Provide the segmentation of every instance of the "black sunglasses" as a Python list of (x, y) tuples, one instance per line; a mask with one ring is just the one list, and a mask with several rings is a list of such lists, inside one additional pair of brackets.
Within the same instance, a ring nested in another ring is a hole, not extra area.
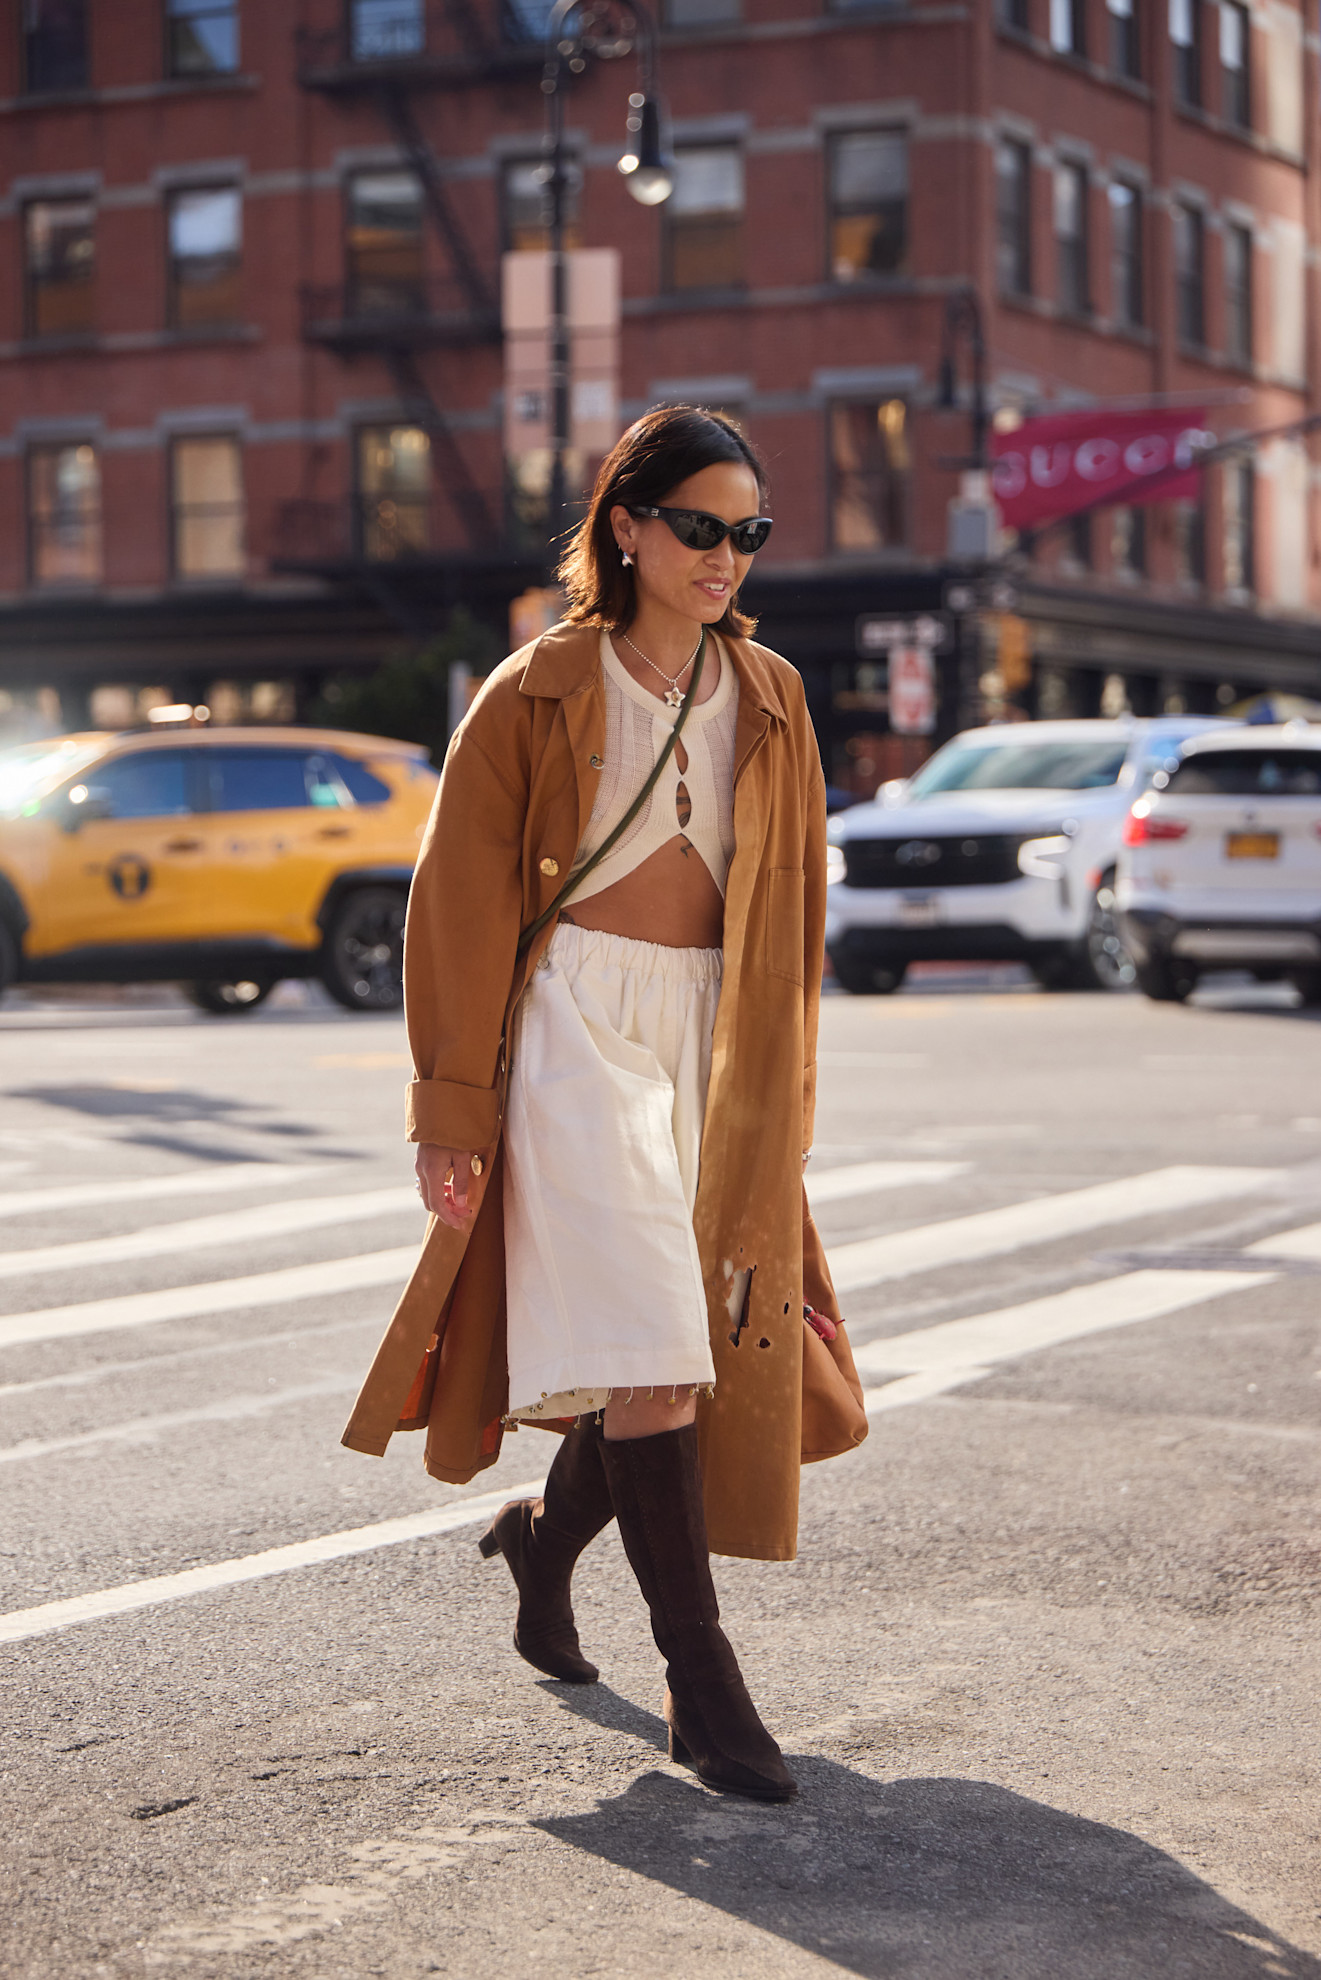
[(681, 543), (696, 550), (707, 551), (716, 547), (728, 536), (739, 555), (753, 555), (765, 545), (772, 528), (772, 518), (754, 517), (730, 524), (707, 512), (678, 508), (639, 505), (630, 507), (629, 513), (636, 518), (662, 519)]

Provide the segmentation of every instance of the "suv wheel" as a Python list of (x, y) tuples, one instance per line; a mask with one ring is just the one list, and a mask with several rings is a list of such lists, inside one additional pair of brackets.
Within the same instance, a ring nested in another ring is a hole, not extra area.
[(1147, 997), (1156, 1001), (1184, 1002), (1196, 986), (1196, 973), (1182, 962), (1170, 957), (1154, 957), (1145, 963), (1135, 964), (1135, 973), (1138, 986)]
[(274, 987), (274, 981), (243, 979), (233, 981), (211, 980), (194, 981), (184, 986), (186, 996), (199, 1009), (210, 1014), (222, 1016), (240, 1014), (253, 1010), (265, 1001)]
[(1289, 972), (1289, 978), (1298, 991), (1303, 1005), (1309, 1007), (1321, 1006), (1321, 970), (1304, 970)]
[(324, 942), (321, 978), (330, 995), (342, 1006), (353, 1011), (398, 1009), (403, 998), (403, 938), (406, 904), (405, 895), (393, 889), (365, 887), (346, 895), (335, 911)]
[(1132, 988), (1138, 978), (1134, 963), (1122, 939), (1115, 909), (1114, 874), (1112, 870), (1103, 875), (1093, 899), (1077, 971), (1080, 987), (1116, 991)]
[(853, 958), (832, 956), (831, 961), (837, 981), (849, 994), (891, 994), (899, 988), (906, 976), (907, 964), (877, 965)]

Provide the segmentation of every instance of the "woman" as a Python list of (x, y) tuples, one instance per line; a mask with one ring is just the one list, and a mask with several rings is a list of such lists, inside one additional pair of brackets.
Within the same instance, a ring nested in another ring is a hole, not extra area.
[[(800, 1179), (810, 1144), (824, 896), (824, 783), (799, 675), (749, 638), (737, 591), (769, 531), (762, 468), (735, 425), (718, 415), (680, 406), (647, 413), (607, 458), (560, 574), (571, 604), (566, 621), (496, 669), (453, 739), (414, 880), (405, 941), (405, 1000), (416, 1073), (407, 1105), (421, 1195), (433, 1218), (424, 1250), (351, 1419), (345, 1443), (380, 1453), (394, 1428), (427, 1427), (427, 1470), (461, 1483), (498, 1457), (502, 1430), (532, 1423), (564, 1434), (540, 1499), (505, 1506), (481, 1546), (505, 1556), (520, 1591), (515, 1646), (538, 1669), (569, 1682), (595, 1679), (574, 1628), (568, 1585), (577, 1554), (615, 1516), (666, 1663), (671, 1752), (714, 1788), (773, 1801), (796, 1788), (753, 1706), (719, 1622), (707, 1548), (761, 1559), (794, 1556), (799, 1464), (852, 1447), (867, 1433), (861, 1393)], [(680, 736), (637, 816), (625, 821), (682, 717)]]

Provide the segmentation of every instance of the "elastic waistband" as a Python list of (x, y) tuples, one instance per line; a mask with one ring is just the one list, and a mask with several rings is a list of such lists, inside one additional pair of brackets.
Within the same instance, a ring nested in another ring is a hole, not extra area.
[(723, 952), (720, 948), (672, 947), (559, 922), (545, 951), (545, 961), (572, 970), (585, 966), (602, 967), (677, 980), (696, 982), (720, 981), (723, 970)]

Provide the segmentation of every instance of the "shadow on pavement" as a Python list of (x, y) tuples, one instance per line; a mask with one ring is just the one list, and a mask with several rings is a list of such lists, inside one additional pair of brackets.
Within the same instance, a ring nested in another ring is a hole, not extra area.
[[(588, 1814), (542, 1819), (534, 1825), (567, 1844), (773, 1934), (849, 1972), (885, 1980), (1266, 1980), (1321, 1980), (1321, 1962), (1284, 1941), (1170, 1856), (1130, 1833), (1065, 1813), (990, 1783), (956, 1778), (872, 1779), (822, 1757), (789, 1755), (802, 1798), (786, 1809), (715, 1796), (672, 1774), (648, 1773)], [(662, 1722), (600, 1685), (570, 1697), (557, 1685), (552, 1692), (567, 1709), (665, 1749)]]

